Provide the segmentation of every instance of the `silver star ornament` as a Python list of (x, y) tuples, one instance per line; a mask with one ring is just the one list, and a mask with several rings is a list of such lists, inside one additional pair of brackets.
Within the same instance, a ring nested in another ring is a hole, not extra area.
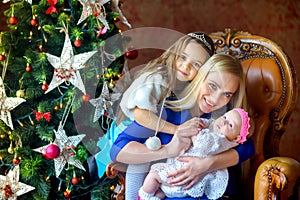
[(104, 82), (101, 94), (98, 98), (89, 100), (90, 103), (95, 107), (95, 111), (94, 115), (93, 122), (96, 122), (101, 116), (105, 114), (106, 111), (108, 117), (112, 119), (114, 118), (113, 107), (113, 102), (114, 102), (119, 99), (122, 94), (123, 93), (114, 93), (110, 94), (108, 88), (107, 84), (108, 83)]
[[(11, 1), (9, 0), (3, 0), (3, 3), (7, 3)], [(32, 0), (24, 0), (26, 1), (30, 4), (32, 4)]]
[(110, 1), (108, 0), (78, 0), (82, 5), (83, 6), (83, 10), (80, 18), (78, 21), (77, 25), (84, 21), (86, 18), (92, 15), (94, 15), (94, 13), (97, 13), (98, 15), (96, 17), (101, 23), (109, 29), (109, 26), (107, 20), (106, 22), (105, 10), (104, 12), (104, 7), (103, 5), (108, 2)]
[[(81, 162), (77, 159), (75, 159), (71, 148), (75, 148), (82, 140), (85, 136), (85, 134), (81, 134), (76, 136), (67, 136), (66, 133), (61, 124), (60, 124), (57, 131), (54, 130), (56, 138), (55, 139), (53, 143), (58, 146), (60, 150), (60, 155), (56, 158), (54, 158), (54, 162), (55, 170), (56, 177), (60, 177), (59, 176), (67, 163), (85, 171), (86, 171)], [(50, 145), (47, 145), (33, 150), (40, 153), (45, 154), (46, 150), (46, 148)]]
[(71, 42), (69, 38), (68, 34), (66, 34), (63, 49), (60, 57), (55, 56), (48, 53), (46, 53), (47, 58), (51, 65), (55, 68), (54, 70), (54, 74), (50, 84), (49, 83), (48, 89), (45, 93), (45, 94), (57, 87), (64, 82), (65, 82), (68, 86), (70, 82), (72, 84), (79, 89), (85, 94), (86, 93), (84, 85), (79, 72), (79, 69), (84, 68), (84, 64), (98, 51), (92, 51), (83, 53), (76, 55), (74, 55)]
[[(0, 199), (7, 200), (16, 200), (18, 196), (20, 196), (35, 189), (35, 188), (29, 185), (19, 182), (19, 165), (17, 165), (11, 170), (10, 170), (6, 176), (0, 175)], [(6, 190), (9, 190), (7, 189), (11, 190), (11, 193), (9, 194), (6, 193)]]
[(1, 111), (0, 119), (8, 126), (13, 130), (14, 129), (13, 125), (10, 111), (12, 110), (20, 104), (26, 101), (25, 99), (16, 97), (7, 97), (6, 95), (4, 86), (2, 78), (0, 76), (0, 113)]

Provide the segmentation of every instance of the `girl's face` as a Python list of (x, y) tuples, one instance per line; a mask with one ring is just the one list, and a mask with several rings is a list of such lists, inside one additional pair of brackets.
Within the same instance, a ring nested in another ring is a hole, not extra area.
[(234, 93), (235, 93), (239, 86), (239, 78), (235, 75), (231, 73), (227, 72), (210, 72), (203, 83), (200, 88), (200, 92), (197, 99), (197, 103), (199, 107), (200, 111), (200, 113), (210, 113), (226, 105), (231, 99)]
[(225, 135), (228, 140), (231, 141), (237, 141), (240, 139), (240, 135), (239, 135), (241, 128), (242, 121), (239, 113), (235, 110), (230, 110), (222, 116), (215, 120), (214, 124), (213, 125), (213, 130), (218, 132), (221, 134)]
[(175, 66), (177, 71), (176, 72), (176, 78), (180, 81), (192, 81), (195, 76), (198, 70), (206, 61), (209, 57), (209, 55), (205, 49), (199, 44), (195, 42), (190, 42), (179, 56), (176, 61)]

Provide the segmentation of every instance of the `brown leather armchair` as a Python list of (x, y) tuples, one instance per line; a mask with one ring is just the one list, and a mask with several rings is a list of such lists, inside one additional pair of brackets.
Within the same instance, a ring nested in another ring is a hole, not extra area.
[[(224, 32), (218, 32), (210, 34), (216, 45), (216, 53), (224, 53), (232, 55), (240, 59), (243, 66), (246, 77), (246, 82), (247, 98), (250, 106), (254, 113), (255, 130), (253, 136), (256, 153), (252, 158), (242, 164), (241, 171), (241, 183), (238, 191), (241, 191), (241, 199), (269, 200), (274, 199), (287, 199), (291, 194), (294, 186), (299, 187), (300, 175), (300, 166), (299, 162), (291, 158), (283, 157), (279, 157), (279, 147), (281, 136), (289, 132), (285, 132), (289, 118), (294, 108), (296, 103), (298, 88), (295, 70), (285, 52), (274, 42), (266, 38), (245, 32), (226, 29)], [(124, 169), (120, 170), (123, 166), (117, 163), (111, 163), (107, 168), (107, 177), (114, 177), (119, 176), (120, 180), (121, 189), (113, 198), (120, 199), (124, 199)], [(298, 191), (298, 187), (294, 191)], [(298, 195), (295, 199), (299, 199)], [(296, 183), (298, 178), (298, 185)]]

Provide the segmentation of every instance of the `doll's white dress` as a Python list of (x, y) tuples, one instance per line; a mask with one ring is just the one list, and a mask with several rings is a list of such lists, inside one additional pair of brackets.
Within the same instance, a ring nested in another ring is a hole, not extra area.
[[(210, 199), (217, 199), (221, 197), (224, 193), (226, 189), (228, 182), (229, 175), (227, 169), (213, 171), (206, 175), (197, 183), (191, 188), (187, 190), (182, 189), (182, 187), (176, 186), (171, 187), (161, 184), (161, 188), (167, 197), (176, 197), (180, 198), (188, 196), (194, 197), (194, 198), (203, 196), (204, 194)], [(192, 147), (186, 152), (181, 156), (194, 156), (202, 158), (217, 154), (238, 145), (238, 143), (228, 141), (225, 136), (219, 133), (215, 132), (210, 132), (209, 129), (202, 129), (198, 135)], [(167, 174), (176, 170), (184, 166), (185, 162), (180, 162), (175, 158), (169, 158), (166, 163), (157, 163), (151, 166), (151, 170), (157, 171), (160, 177), (163, 182), (168, 182)]]

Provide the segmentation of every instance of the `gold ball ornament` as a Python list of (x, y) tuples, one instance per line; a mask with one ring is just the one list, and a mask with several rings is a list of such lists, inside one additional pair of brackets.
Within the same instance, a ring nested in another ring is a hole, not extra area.
[(14, 154), (14, 149), (11, 145), (8, 149), (8, 153), (10, 154)]
[(23, 98), (25, 95), (25, 91), (21, 89), (16, 92), (16, 96), (19, 98)]
[(0, 135), (1, 139), (3, 139), (7, 136), (4, 134), (2, 134)]

